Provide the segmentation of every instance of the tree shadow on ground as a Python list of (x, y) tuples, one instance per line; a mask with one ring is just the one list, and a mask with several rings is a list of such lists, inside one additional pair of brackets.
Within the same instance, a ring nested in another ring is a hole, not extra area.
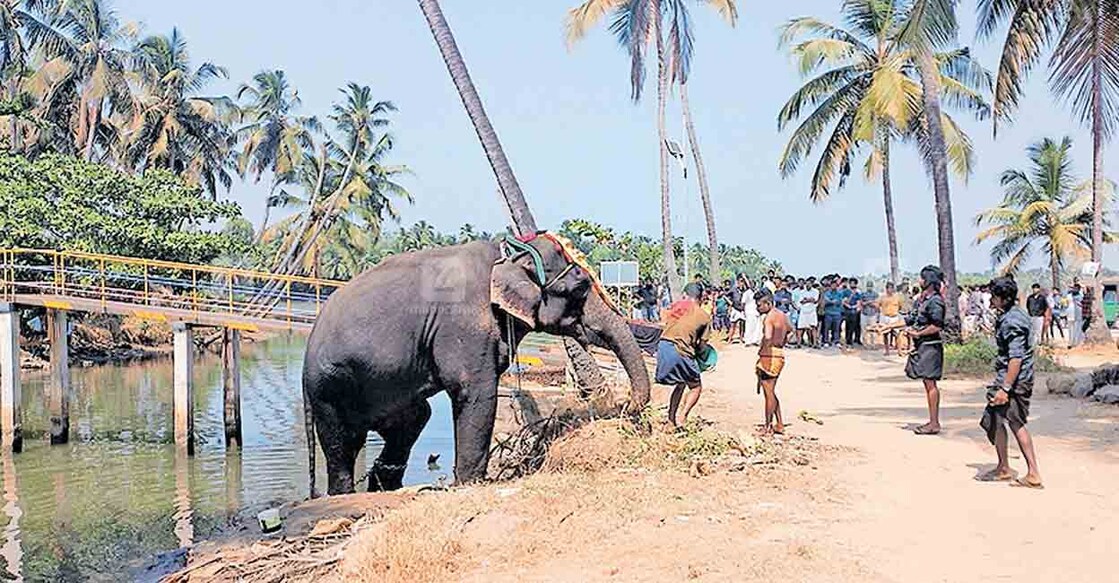
[[(1039, 395), (1035, 393), (1031, 406), (1031, 413), (1028, 426), (1034, 437), (1043, 440), (1060, 440), (1062, 444), (1075, 450), (1108, 456), (1119, 462), (1119, 407), (1054, 395)], [(966, 396), (960, 403), (960, 394), (953, 391), (946, 394), (942, 391), (941, 413), (942, 429), (939, 437), (970, 441), (985, 446), (989, 445), (984, 432), (979, 426), (985, 405), (981, 393)], [(852, 415), (888, 421), (899, 429), (910, 431), (927, 417), (927, 407), (903, 405), (899, 406), (838, 408), (833, 415)]]

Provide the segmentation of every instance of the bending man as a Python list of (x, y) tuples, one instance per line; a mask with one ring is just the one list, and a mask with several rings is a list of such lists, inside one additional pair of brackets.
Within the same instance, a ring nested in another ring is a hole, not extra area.
[[(668, 416), (670, 422), (677, 431), (686, 425), (688, 416), (700, 397), (702, 390), (699, 364), (696, 357), (706, 350), (710, 331), (711, 319), (698, 303), (703, 292), (699, 286), (693, 283), (684, 288), (685, 297), (670, 306), (665, 327), (658, 345), (655, 381), (659, 384), (675, 386), (670, 398)], [(677, 413), (686, 389), (690, 390), (685, 401), (681, 420), (677, 421)]]

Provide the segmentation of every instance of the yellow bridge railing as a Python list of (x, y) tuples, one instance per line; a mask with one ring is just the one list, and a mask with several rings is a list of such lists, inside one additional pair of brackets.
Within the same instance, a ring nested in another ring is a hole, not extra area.
[(0, 301), (83, 311), (131, 314), (147, 319), (233, 327), (246, 329), (265, 328), (309, 329), (327, 297), (346, 283), (341, 281), (269, 273), (236, 268), (181, 263), (72, 251), (15, 248), (0, 250)]

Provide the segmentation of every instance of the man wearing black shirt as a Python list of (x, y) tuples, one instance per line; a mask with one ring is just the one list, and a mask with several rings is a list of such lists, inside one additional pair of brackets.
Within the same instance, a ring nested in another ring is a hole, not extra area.
[(1032, 287), (1032, 293), (1027, 299), (1027, 310), (1030, 320), (1030, 342), (1031, 346), (1036, 346), (1040, 338), (1049, 309), (1047, 298), (1040, 285), (1035, 283)]
[(1028, 467), (1026, 476), (1012, 482), (1012, 486), (1041, 489), (1042, 485), (1032, 438), (1026, 427), (1034, 381), (1034, 360), (1033, 347), (1030, 343), (1030, 323), (1027, 315), (1018, 305), (1018, 287), (1011, 278), (1001, 277), (991, 281), (991, 306), (998, 313), (995, 336), (998, 354), (995, 360), (995, 381), (988, 391), (988, 404), (980, 424), (987, 434), (988, 439), (996, 448), (998, 463), (995, 468), (979, 477), (980, 481), (1011, 481), (1015, 476), (1009, 465), (1007, 424), (1015, 437)]
[(739, 274), (735, 280), (729, 283), (730, 316), (731, 324), (728, 330), (725, 341), (729, 344), (736, 339), (741, 340), (744, 333), (745, 319), (743, 296), (747, 289), (746, 283), (744, 275)]
[(641, 305), (644, 319), (650, 322), (654, 322), (659, 320), (657, 306), (657, 292), (655, 288), (648, 280), (644, 285), (639, 288), (638, 294), (641, 300)]

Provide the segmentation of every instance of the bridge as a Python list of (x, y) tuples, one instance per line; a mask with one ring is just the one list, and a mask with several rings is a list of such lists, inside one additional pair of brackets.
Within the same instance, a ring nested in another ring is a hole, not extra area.
[(230, 267), (189, 264), (83, 252), (17, 248), (0, 250), (0, 443), (18, 453), (22, 448), (19, 311), (26, 307), (46, 308), (51, 368), (49, 401), (52, 445), (68, 442), (70, 393), (68, 366), (55, 366), (69, 361), (69, 311), (130, 316), (170, 324), (173, 332), (175, 442), (192, 455), (194, 447), (192, 408), (193, 396), (193, 330), (200, 327), (223, 329), (224, 422), (227, 445), (241, 445), (240, 386), (240, 336), (242, 331), (309, 331), (325, 300), (346, 282), (262, 272)]

